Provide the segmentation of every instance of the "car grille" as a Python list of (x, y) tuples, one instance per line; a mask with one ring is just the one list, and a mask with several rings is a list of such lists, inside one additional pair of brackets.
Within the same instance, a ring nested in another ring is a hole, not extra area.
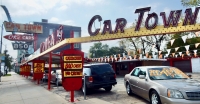
[(200, 91), (196, 92), (186, 92), (186, 94), (189, 100), (190, 99), (200, 99)]

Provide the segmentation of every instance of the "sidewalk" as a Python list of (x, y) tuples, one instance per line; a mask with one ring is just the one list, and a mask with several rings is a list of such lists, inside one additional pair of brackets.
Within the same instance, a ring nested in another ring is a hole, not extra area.
[(17, 74), (13, 72), (10, 72), (11, 76), (1, 77), (0, 88), (0, 104), (113, 104), (99, 99), (96, 99), (96, 98), (85, 100), (79, 101), (72, 103), (68, 101), (56, 94), (51, 92), (46, 89), (42, 87), (37, 85), (36, 83), (32, 82), (28, 79)]

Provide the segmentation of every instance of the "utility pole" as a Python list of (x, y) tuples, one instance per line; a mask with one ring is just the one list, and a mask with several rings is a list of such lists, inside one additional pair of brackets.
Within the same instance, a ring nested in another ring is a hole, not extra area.
[[(0, 55), (2, 52), (2, 41), (3, 29), (3, 24), (2, 22), (1, 31), (1, 37), (0, 50)], [(1, 61), (2, 61), (0, 56), (0, 83), (1, 81), (1, 74), (2, 76), (1, 67)]]

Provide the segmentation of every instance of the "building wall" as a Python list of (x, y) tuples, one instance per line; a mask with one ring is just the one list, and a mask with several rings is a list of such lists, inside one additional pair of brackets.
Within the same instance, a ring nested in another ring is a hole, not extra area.
[[(56, 24), (45, 22), (34, 22), (34, 24), (42, 25), (43, 27), (43, 33), (41, 34), (36, 35), (38, 36), (38, 37), (36, 49), (39, 49), (40, 48), (40, 44), (45, 41), (45, 40), (48, 36), (52, 34), (52, 32), (58, 31), (57, 30), (61, 24)], [(70, 38), (70, 32), (73, 31), (76, 33), (78, 32), (79, 34), (80, 35), (75, 37), (81, 37), (81, 27), (71, 26), (67, 25), (63, 25), (63, 30), (64, 38)], [(59, 52), (63, 50), (71, 48), (70, 47), (70, 45), (68, 45), (66, 46), (61, 48), (53, 52), (56, 52), (54, 53)], [(80, 50), (81, 50), (81, 43), (79, 43), (79, 48), (74, 48)]]

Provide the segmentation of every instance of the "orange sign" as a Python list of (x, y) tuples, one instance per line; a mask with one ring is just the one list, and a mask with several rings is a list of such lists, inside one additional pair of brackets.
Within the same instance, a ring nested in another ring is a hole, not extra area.
[(4, 24), (5, 30), (8, 32), (15, 32), (30, 33), (43, 33), (43, 29), (42, 25), (38, 25), (28, 24), (21, 24), (17, 23), (7, 22), (5, 20)]
[(80, 76), (78, 77), (82, 76), (82, 72), (80, 71), (64, 71), (64, 77), (77, 77)]
[(64, 56), (64, 61), (82, 61), (82, 57), (80, 56)]
[(44, 63), (34, 63), (34, 73), (40, 73), (44, 72)]
[(64, 63), (64, 69), (82, 69), (82, 63)]

